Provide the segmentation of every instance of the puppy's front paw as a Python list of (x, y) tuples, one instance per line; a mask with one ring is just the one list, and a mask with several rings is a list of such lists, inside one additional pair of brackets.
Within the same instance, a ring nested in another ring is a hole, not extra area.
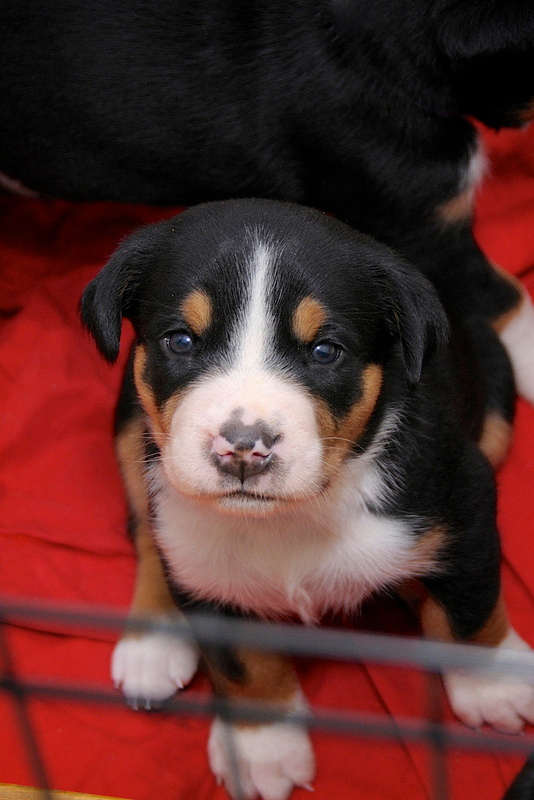
[[(208, 747), (208, 753), (211, 768), (219, 783), (223, 782), (232, 798), (242, 797), (248, 800), (259, 797), (265, 800), (286, 800), (295, 785), (311, 789), (311, 783), (315, 774), (315, 760), (309, 736), (305, 730), (289, 723), (276, 723), (254, 726), (231, 726), (216, 718), (212, 726)], [(237, 786), (233, 766), (237, 769), (240, 791)], [(231, 747), (235, 747), (235, 765), (232, 752)]]
[(158, 703), (170, 697), (189, 683), (196, 671), (198, 662), (198, 654), (196, 648), (188, 642), (177, 637), (161, 633), (149, 633), (139, 636), (127, 636), (119, 641), (113, 652), (111, 672), (115, 685), (121, 688), (133, 707), (137, 708), (140, 704), (148, 710), (153, 703)]
[[(489, 724), (500, 732), (512, 734), (520, 733), (526, 722), (534, 723), (534, 686), (519, 680), (515, 681), (509, 678), (490, 677), (479, 673), (471, 673), (453, 670), (443, 676), (444, 683), (452, 709), (463, 722), (471, 727), (479, 728), (484, 724)], [(511, 629), (506, 638), (499, 647), (499, 651), (530, 651), (529, 646)]]

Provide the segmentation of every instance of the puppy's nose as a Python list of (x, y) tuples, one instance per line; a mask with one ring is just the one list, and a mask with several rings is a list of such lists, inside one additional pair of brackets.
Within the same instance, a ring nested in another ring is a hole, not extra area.
[(271, 465), (273, 458), (273, 449), (276, 437), (266, 435), (257, 438), (251, 430), (251, 426), (239, 425), (241, 426), (232, 425), (232, 442), (221, 433), (214, 438), (212, 448), (212, 455), (214, 463), (221, 472), (229, 474), (240, 479), (242, 483), (248, 478), (266, 471)]

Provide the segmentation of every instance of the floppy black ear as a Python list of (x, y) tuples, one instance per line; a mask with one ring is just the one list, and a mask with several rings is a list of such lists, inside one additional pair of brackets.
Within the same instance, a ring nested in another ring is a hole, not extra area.
[(385, 268), (382, 290), (386, 306), (386, 325), (392, 340), (399, 343), (409, 383), (413, 386), (419, 381), (424, 361), (437, 350), (447, 344), (449, 336), (449, 323), (444, 309), (433, 286), (415, 267), (397, 261), (394, 266)]
[(113, 362), (118, 358), (123, 317), (128, 316), (142, 276), (147, 268), (150, 252), (150, 239), (146, 234), (146, 228), (131, 235), (120, 245), (100, 272), (87, 286), (82, 296), (80, 309), (83, 323), (93, 337), (100, 351), (108, 361)]

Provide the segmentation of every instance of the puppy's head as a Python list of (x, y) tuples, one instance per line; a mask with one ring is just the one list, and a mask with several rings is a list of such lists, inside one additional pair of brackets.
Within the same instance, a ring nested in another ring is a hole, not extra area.
[(394, 373), (400, 390), (408, 392), (419, 380), (425, 356), (446, 336), (446, 322), (440, 305), (428, 281), (380, 245), (340, 223), (315, 211), (272, 201), (245, 200), (213, 203), (193, 208), (174, 219), (142, 229), (126, 240), (83, 294), (82, 319), (108, 360), (118, 357), (122, 316), (130, 318), (136, 331), (134, 370), (136, 387), (158, 447), (167, 478), (178, 491), (214, 504), (219, 510), (260, 514), (315, 495), (333, 483), (343, 463), (354, 454), (379, 408), (386, 372)]

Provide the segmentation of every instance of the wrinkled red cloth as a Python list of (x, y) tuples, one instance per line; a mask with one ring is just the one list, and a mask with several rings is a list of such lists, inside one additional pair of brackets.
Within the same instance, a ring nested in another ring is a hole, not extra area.
[[(112, 418), (131, 331), (125, 326), (122, 354), (116, 366), (106, 364), (79, 323), (77, 307), (83, 288), (105, 262), (123, 236), (141, 224), (168, 216), (176, 210), (101, 203), (78, 204), (5, 195), (0, 196), (0, 591), (4, 597), (40, 599), (125, 609), (131, 596), (134, 572), (133, 548), (126, 534), (126, 507), (112, 448)], [(226, 791), (216, 785), (207, 765), (206, 749), (209, 721), (48, 698), (31, 700), (29, 708), (52, 788), (144, 800), (224, 800)], [(519, 277), (534, 291), (534, 153), (534, 129), (484, 135), (492, 167), (479, 195), (475, 232), (486, 254)], [(313, 733), (318, 765), (314, 799), (322, 800), (430, 800), (433, 794), (430, 755), (423, 745)], [(504, 551), (503, 581), (512, 623), (534, 646), (534, 409), (519, 399), (512, 452), (498, 476), (500, 525)], [(300, 666), (305, 691), (313, 707), (371, 712), (399, 719), (425, 714), (425, 685), (420, 675), (411, 670), (318, 661)], [(4, 626), (18, 672), (27, 678), (77, 680), (110, 687), (109, 664), (113, 643), (109, 634), (74, 635), (27, 624)], [(451, 800), (498, 800), (520, 766), (521, 757), (451, 751), (448, 760)], [(34, 784), (35, 777), (29, 764), (12, 699), (0, 691), (0, 783)], [(406, 611), (389, 599), (367, 603), (357, 626), (372, 630), (413, 634), (418, 633)], [(201, 677), (187, 691), (204, 694), (209, 690)], [(296, 789), (294, 799), (309, 798), (309, 793)]]

